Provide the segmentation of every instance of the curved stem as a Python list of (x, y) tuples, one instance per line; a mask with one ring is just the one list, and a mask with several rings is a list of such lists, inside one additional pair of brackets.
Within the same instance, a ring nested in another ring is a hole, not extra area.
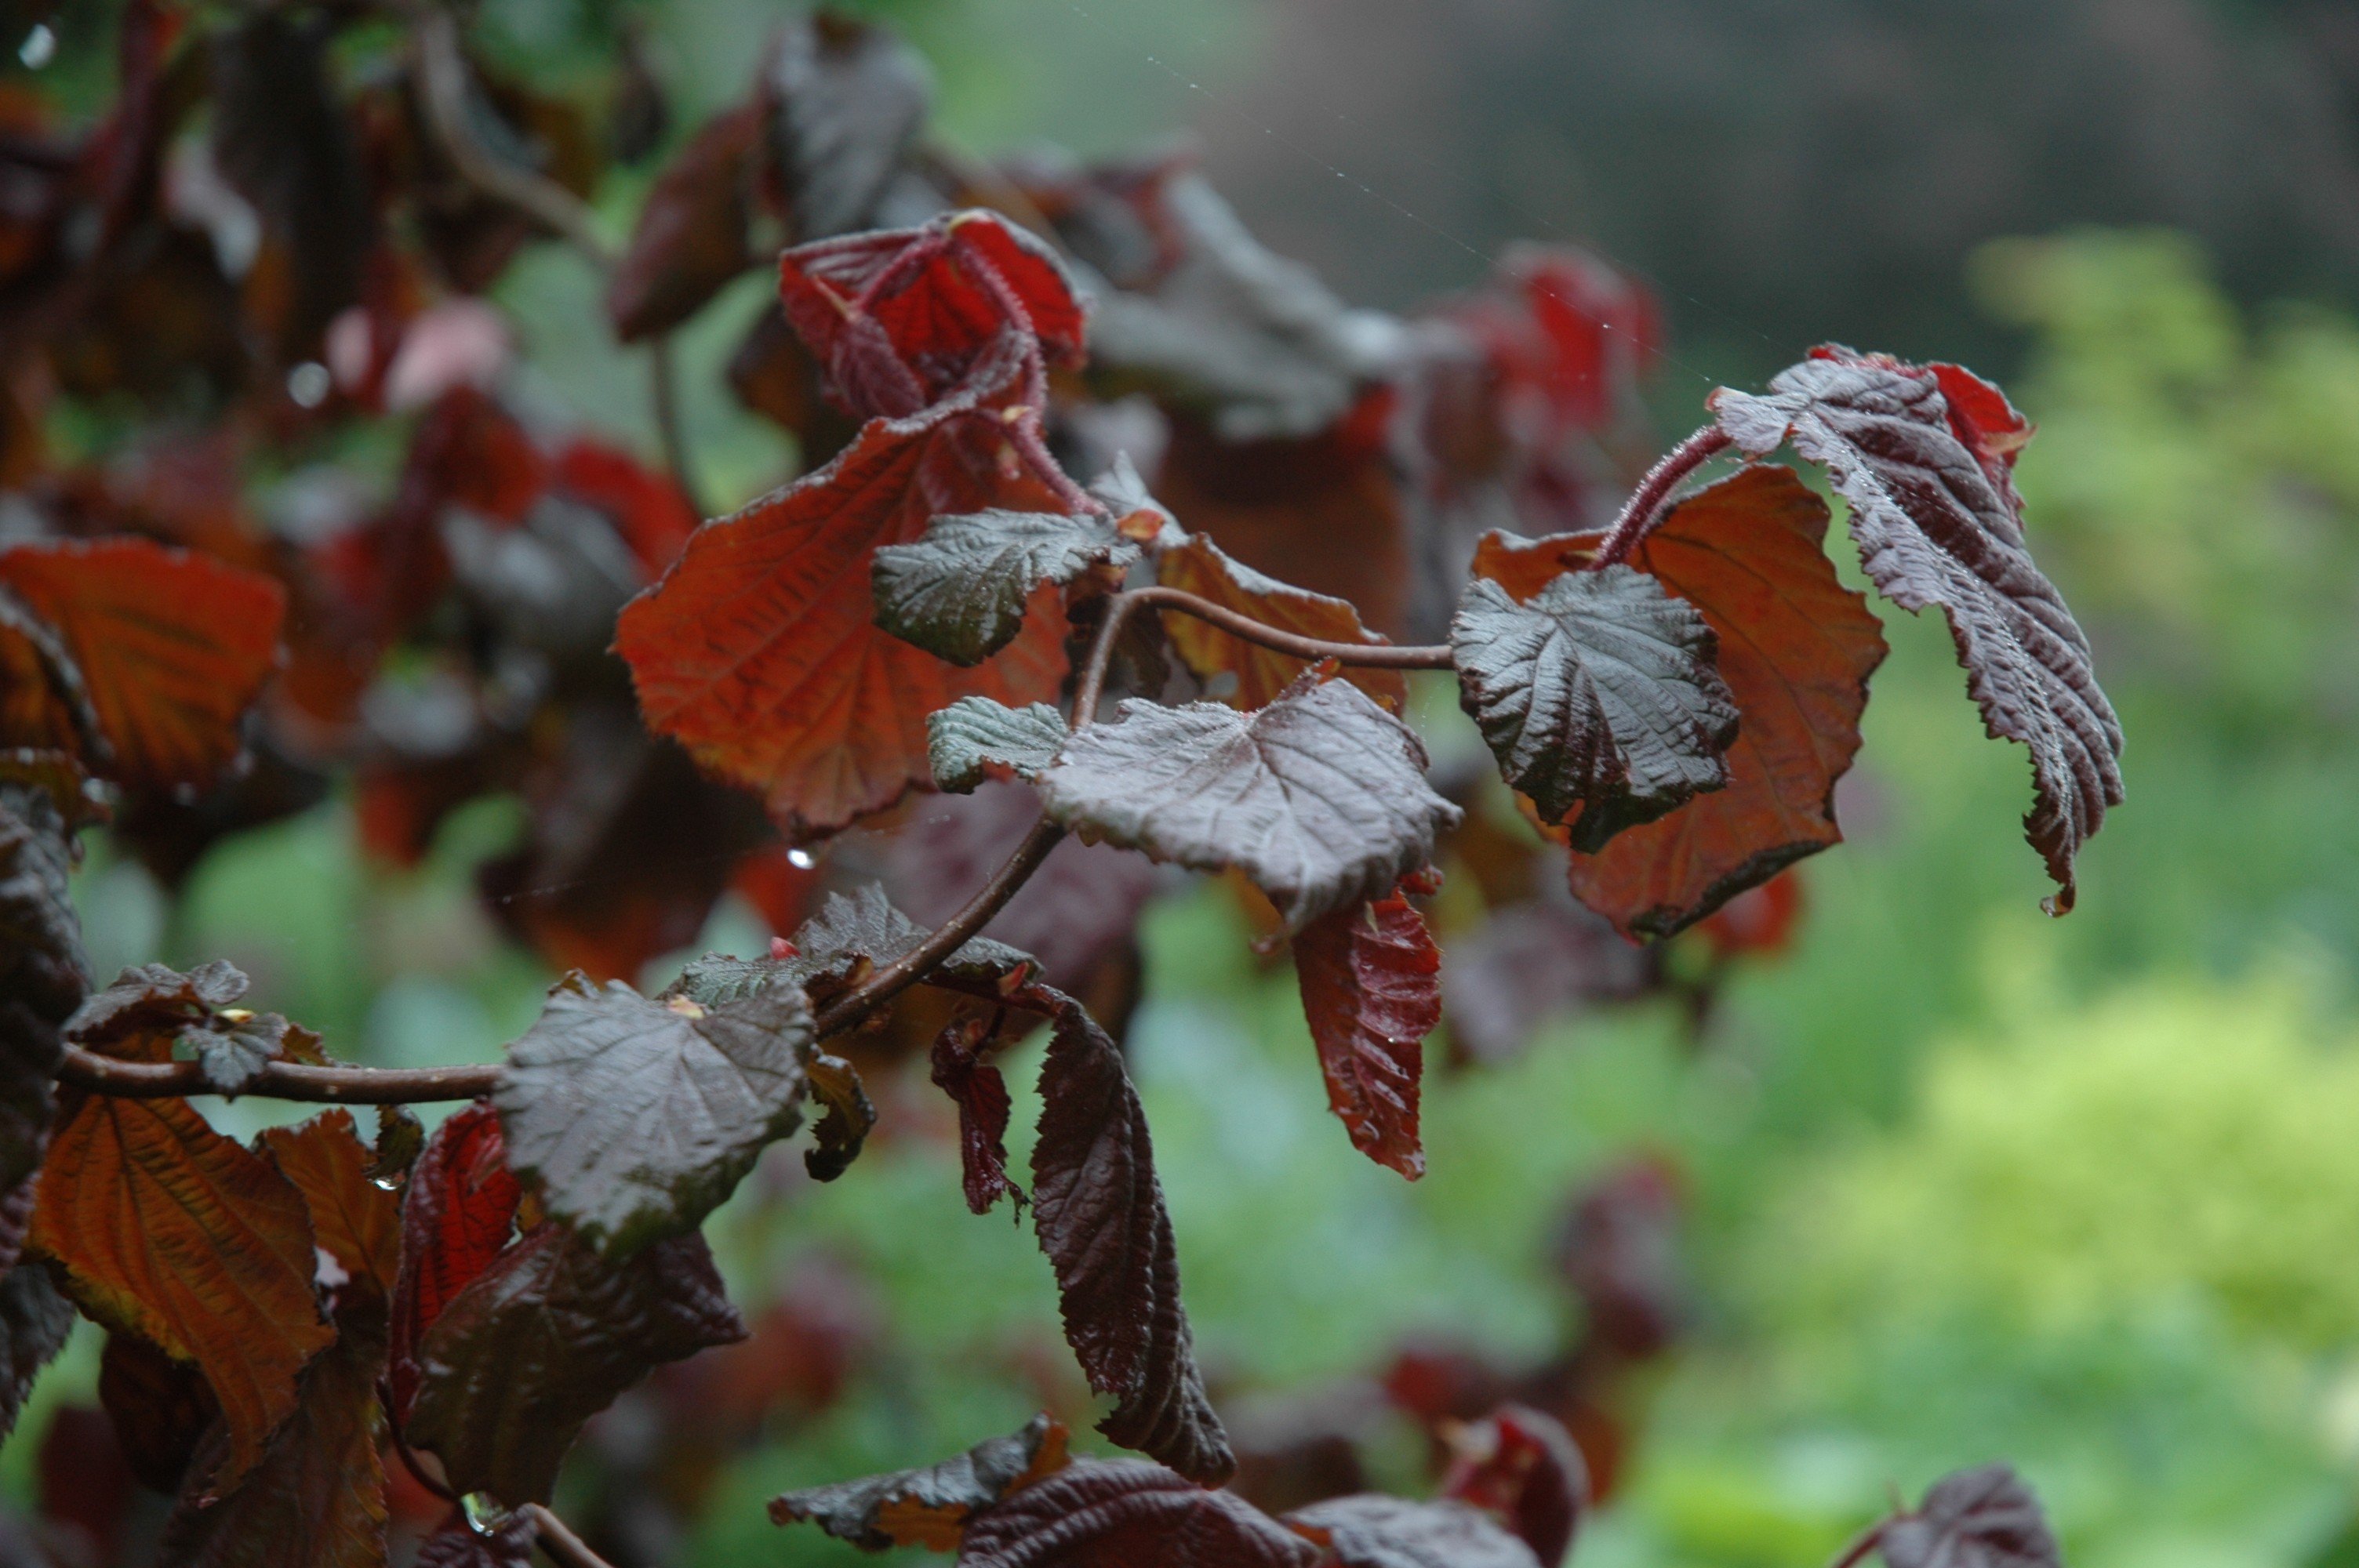
[[(492, 1093), (503, 1069), (498, 1063), (433, 1068), (386, 1068), (270, 1062), (241, 1093), (297, 1101), (339, 1104), (388, 1104), (476, 1098)], [(136, 1063), (102, 1056), (70, 1045), (57, 1076), (60, 1083), (119, 1098), (151, 1098), (218, 1093), (196, 1062)]]
[(1621, 562), (1654, 527), (1666, 503), (1676, 486), (1703, 462), (1733, 445), (1732, 438), (1716, 425), (1701, 427), (1676, 446), (1647, 472), (1636, 488), (1588, 567), (1593, 571)]
[(1313, 661), (1331, 658), (1350, 666), (1410, 669), (1452, 669), (1451, 649), (1445, 645), (1407, 645), (1337, 643), (1306, 637), (1275, 628), (1190, 593), (1164, 587), (1136, 589), (1122, 598), (1177, 611), (1205, 621), (1245, 640), (1278, 652)]
[(532, 1519), (541, 1550), (563, 1568), (612, 1568), (611, 1564), (593, 1551), (551, 1510), (542, 1504), (526, 1504), (522, 1510)]

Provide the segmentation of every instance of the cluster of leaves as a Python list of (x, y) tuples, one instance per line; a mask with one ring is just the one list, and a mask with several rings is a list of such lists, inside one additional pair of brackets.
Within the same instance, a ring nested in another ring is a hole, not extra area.
[[(615, 258), (583, 205), (582, 122), (472, 59), (451, 16), (423, 9), (355, 84), (329, 48), (363, 12), (271, 5), (196, 33), (175, 8), (137, 0), (124, 16), (119, 103), (81, 136), (27, 133), (0, 360), (15, 410), (5, 462), (28, 522), (0, 556), (0, 899), (8, 912), (0, 1013), (0, 1404), (10, 1415), (78, 1309), (108, 1329), (106, 1405), (144, 1479), (177, 1491), (167, 1562), (383, 1562), (386, 1447), (447, 1494), (516, 1511), (489, 1536), (454, 1511), (429, 1561), (516, 1560), (583, 1423), (654, 1367), (743, 1336), (699, 1227), (811, 1107), (810, 1174), (841, 1175), (878, 1119), (851, 1054), (919, 1051), (956, 1110), (969, 1206), (1028, 1207), (1106, 1437), (1158, 1463), (1071, 1462), (1045, 1425), (934, 1470), (780, 1502), (865, 1545), (920, 1540), (986, 1563), (1556, 1562), (1586, 1483), (1547, 1415), (1506, 1411), (1480, 1431), (1441, 1504), (1348, 1498), (1273, 1519), (1219, 1489), (1237, 1461), (1196, 1362), (1149, 1132), (1117, 1044), (1124, 948), (1159, 863), (1228, 878), (1289, 948), (1331, 1103), (1355, 1148), (1415, 1179), (1424, 1040), (1443, 1021), (1442, 955), (1426, 914), (1447, 865), (1473, 868), (1486, 904), (1525, 901), (1543, 954), (1717, 922), (1722, 953), (1776, 946), (1780, 870), (1840, 838), (1832, 804), (1884, 642), (1823, 549), (1830, 513), (1777, 450), (1825, 470), (1875, 588), (1904, 609), (1941, 608), (1989, 730), (2031, 752), (2030, 835), (2070, 907), (2076, 853), (2120, 795), (2118, 730), (2077, 626), (2027, 552), (2010, 470), (2029, 427), (1970, 372), (1822, 348), (1759, 394), (1717, 393), (1709, 423), (1618, 499), (1613, 463), (1653, 325), (1642, 292), (1580, 255), (1519, 251), (1484, 293), (1406, 319), (1347, 308), (1302, 269), (1264, 252), (1188, 163), (973, 166), (926, 143), (924, 67), (886, 33), (827, 16), (785, 28), (751, 95), (686, 138)], [(408, 1077), (337, 1065), (307, 1031), (243, 1008), (234, 970), (138, 968), (96, 989), (65, 891), (77, 831), (114, 803), (125, 836), (168, 879), (218, 834), (297, 807), (349, 768), (372, 845), (412, 860), (452, 806), (495, 789), (527, 797), (527, 842), (482, 875), (516, 934), (569, 973), (500, 1065)], [(618, 336), (658, 341), (782, 239), (778, 297), (732, 367), (740, 395), (796, 432), (810, 471), (734, 514), (698, 525), (684, 483), (596, 441), (537, 434), (502, 395), (505, 346), (475, 296), (538, 233), (599, 258)], [(1437, 787), (1408, 709), (1410, 669), (1447, 672), (1498, 765), (1493, 784), (1567, 853), (1564, 903), (1533, 895), (1533, 855)], [(239, 486), (249, 469), (325, 458), (375, 416), (415, 415), (382, 503), (281, 495), (278, 527), (255, 528)], [(1891, 1563), (2049, 1554), (2004, 1479), (1984, 1478), (1996, 1513), (1941, 1492), (1878, 1535)], [(58, 396), (202, 410), (215, 432), (127, 460), (51, 462), (40, 416)], [(391, 1111), (368, 1146), (342, 1109), (245, 1145), (213, 1130), (188, 1094), (473, 1100), (428, 1141)], [(943, 791), (956, 854), (919, 849), (818, 901), (809, 846)], [(781, 933), (766, 956), (701, 958), (653, 998), (625, 981), (692, 937), (734, 883)], [(1025, 1181), (1010, 1173), (1003, 1052), (1045, 1025), (1040, 1119)], [(235, 339), (201, 353), (147, 313), (196, 303)], [(1633, 992), (1660, 975), (1593, 960), (1580, 987)], [(1734, 472), (1681, 493), (1700, 466), (1734, 450)]]

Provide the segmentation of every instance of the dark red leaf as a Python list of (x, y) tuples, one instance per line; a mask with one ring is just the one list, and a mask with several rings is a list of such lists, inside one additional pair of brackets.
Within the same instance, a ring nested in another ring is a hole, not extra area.
[(476, 1102), (451, 1117), (437, 1131), (411, 1168), (403, 1202), (400, 1260), (392, 1305), (390, 1377), (396, 1417), (405, 1419), (417, 1395), (417, 1348), (452, 1299), (489, 1266), (509, 1241), (522, 1189), (507, 1167), (497, 1113), (488, 1102)]
[(1762, 885), (1737, 895), (1694, 927), (1717, 958), (1725, 959), (1746, 956), (1773, 956), (1785, 952), (1791, 945), (1806, 903), (1799, 871), (1789, 869)]
[(1824, 348), (1775, 377), (1765, 395), (1720, 391), (1712, 398), (1720, 427), (1745, 451), (1763, 456), (1788, 439), (1805, 459), (1821, 464), (1851, 508), (1851, 529), (1869, 577), (1890, 600), (1912, 611), (1940, 606), (1989, 734), (2026, 744), (2033, 762), (2035, 801), (2025, 827), (2060, 890), (2046, 903), (2053, 914), (2069, 912), (2075, 895), (2074, 857), (2122, 795), (2120, 724), (2094, 677), (2089, 642), (2054, 587), (2031, 559), (2010, 470), (2029, 428), (1992, 386), (1954, 367), (1930, 369), (1838, 348)]
[(1662, 1159), (1642, 1157), (1611, 1169), (1591, 1181), (1579, 1195), (1556, 1243), (1556, 1267), (1582, 1303), (1588, 1344), (1592, 1350), (1626, 1362), (1654, 1358), (1668, 1350), (1691, 1317), (1688, 1283), (1679, 1257), (1678, 1232), (1683, 1205), (1678, 1172)]
[(1206, 1490), (1157, 1465), (1082, 1460), (977, 1513), (966, 1526), (959, 1561), (962, 1568), (1317, 1568), (1324, 1554), (1319, 1547), (1228, 1492)]
[(755, 180), (762, 149), (766, 106), (758, 101), (720, 112), (701, 127), (658, 178), (641, 207), (636, 232), (608, 286), (605, 306), (619, 338), (627, 342), (669, 330), (691, 316), (752, 263), (749, 231)]
[(1326, 1500), (1285, 1515), (1281, 1523), (1330, 1549), (1334, 1568), (1543, 1568), (1532, 1549), (1477, 1509), (1457, 1501), (1419, 1502), (1380, 1494), (1362, 1494)]
[(1363, 1153), (1414, 1181), (1426, 1166), (1418, 1130), (1419, 1087), (1422, 1071), (1422, 1042), (1441, 1022), (1440, 955), (1420, 915), (1397, 888), (1390, 896), (1359, 906), (1338, 909), (1310, 923), (1294, 938), (1293, 948), (1302, 998), (1333, 1110)]
[(298, 1126), (266, 1129), (259, 1141), (275, 1164), (303, 1195), (312, 1223), (315, 1243), (331, 1257), (350, 1285), (382, 1311), (394, 1295), (398, 1279), (403, 1223), (403, 1202), (375, 1179), (375, 1154), (358, 1139), (351, 1112), (339, 1108), (324, 1112)]
[(1443, 1482), (1444, 1495), (1495, 1515), (1522, 1539), (1542, 1563), (1560, 1563), (1570, 1549), (1589, 1499), (1589, 1480), (1580, 1451), (1555, 1419), (1525, 1407), (1508, 1406), (1459, 1434), (1454, 1443), (1458, 1454)]
[(1027, 1198), (1007, 1176), (1005, 1138), (1011, 1114), (1009, 1092), (998, 1069), (983, 1057), (995, 1042), (994, 1022), (988, 1015), (955, 1017), (937, 1039), (931, 1050), (931, 1081), (951, 1098), (958, 1107), (963, 1191), (969, 1208), (977, 1215), (986, 1214), (1001, 1197), (1012, 1195), (1020, 1209)]
[(632, 553), (647, 580), (653, 581), (675, 560), (700, 521), (675, 481), (651, 470), (625, 452), (595, 440), (575, 439), (560, 449), (554, 460), (553, 487), (559, 492), (603, 512)]
[(98, 1398), (112, 1422), (125, 1459), (142, 1484), (167, 1496), (178, 1490), (199, 1443), (219, 1417), (219, 1404), (196, 1364), (174, 1358), (139, 1335), (118, 1332), (108, 1334), (100, 1364)]
[(1878, 1533), (1878, 1546), (1889, 1568), (2060, 1568), (2060, 1552), (2038, 1499), (2006, 1464), (1992, 1464), (1946, 1476), (1929, 1490), (1919, 1508), (1886, 1523)]

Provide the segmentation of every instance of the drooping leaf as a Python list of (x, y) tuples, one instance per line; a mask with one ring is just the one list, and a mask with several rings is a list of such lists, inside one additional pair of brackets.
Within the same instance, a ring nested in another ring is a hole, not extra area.
[[(1320, 640), (1342, 643), (1382, 643), (1387, 640), (1364, 631), (1356, 610), (1349, 602), (1288, 586), (1230, 558), (1210, 537), (1198, 534), (1157, 554), (1158, 585), (1190, 592), (1280, 630)], [(1309, 667), (1308, 662), (1255, 644), (1183, 611), (1165, 611), (1165, 628), (1180, 657), (1201, 679), (1234, 673), (1237, 686), (1226, 699), (1244, 710), (1266, 707)], [(1406, 679), (1398, 670), (1350, 668), (1344, 676), (1396, 714), (1406, 710)]]
[(477, 1530), (462, 1509), (456, 1509), (419, 1548), (416, 1568), (532, 1568), (537, 1530), (532, 1514), (517, 1509), (487, 1534)]
[(109, 1333), (101, 1358), (98, 1394), (125, 1457), (142, 1484), (168, 1497), (179, 1491), (199, 1444), (219, 1421), (219, 1407), (201, 1370), (191, 1363), (177, 1360), (136, 1334)]
[(1522, 1406), (1509, 1404), (1454, 1435), (1454, 1459), (1441, 1484), (1446, 1498), (1486, 1510), (1508, 1527), (1542, 1563), (1560, 1563), (1569, 1552), (1589, 1503), (1589, 1478), (1582, 1453), (1560, 1424), (1548, 1414)]
[(509, 1242), (521, 1196), (521, 1186), (506, 1165), (498, 1113), (484, 1100), (463, 1108), (444, 1121), (410, 1170), (403, 1198), (400, 1252), (391, 1314), (389, 1380), (396, 1419), (406, 1419), (415, 1399), (419, 1379), (418, 1346), (452, 1299), (490, 1264)]
[(219, 1428), (201, 1445), (190, 1469), (192, 1478), (165, 1525), (158, 1568), (278, 1568), (298, 1563), (308, 1568), (383, 1568), (387, 1562), (386, 1480), (380, 1455), (386, 1425), (376, 1390), (386, 1354), (380, 1319), (345, 1320), (336, 1341), (304, 1370), (294, 1411), (271, 1438), (265, 1456), (234, 1486), (220, 1478), (216, 1467), (229, 1449)]
[(942, 1030), (930, 1051), (930, 1077), (958, 1106), (963, 1195), (972, 1213), (985, 1214), (1004, 1196), (1013, 1196), (1019, 1209), (1027, 1198), (1007, 1176), (1005, 1138), (1011, 1117), (1011, 1102), (1004, 1076), (986, 1058), (987, 1050), (996, 1042), (992, 1018), (960, 1015)]
[(1889, 1568), (2060, 1568), (2060, 1552), (2038, 1501), (2009, 1465), (1993, 1464), (1948, 1475), (1930, 1488), (1917, 1509), (1903, 1514), (1882, 1528), (1877, 1545)]
[(2120, 724), (2095, 678), (2088, 640), (2029, 553), (2010, 470), (2029, 429), (1996, 389), (1956, 366), (1918, 367), (1884, 356), (1825, 347), (1773, 378), (1766, 395), (1721, 390), (1712, 398), (1719, 427), (1749, 454), (1765, 455), (1788, 440), (1805, 459), (1821, 465), (1851, 509), (1851, 530), (1870, 579), (1888, 600), (1912, 611), (1940, 606), (1989, 734), (2023, 742), (2032, 756), (2036, 801), (2025, 827), (2060, 890), (2048, 903), (2052, 914), (2069, 912), (2075, 895), (2074, 856), (2122, 797)]
[(420, 1387), (406, 1429), (412, 1443), (439, 1455), (454, 1491), (485, 1491), (512, 1507), (548, 1498), (562, 1457), (585, 1422), (655, 1366), (745, 1337), (745, 1325), (727, 1298), (702, 1238), (693, 1233), (656, 1241), (617, 1263), (609, 1261), (553, 1221), (540, 1226), (501, 1256), (452, 1299), (419, 1346)]
[(1619, 566), (1557, 576), (1525, 605), (1487, 579), (1471, 583), (1450, 631), (1464, 707), (1475, 719), (1509, 784), (1532, 797), (1546, 822), (1568, 822), (1574, 847), (1593, 853), (1625, 827), (1659, 816), (1728, 779), (1724, 753), (1738, 730), (1738, 715), (1727, 687), (1712, 666), (1717, 640), (1696, 609), (1669, 597), (1654, 578)]
[(1334, 1114), (1343, 1122), (1356, 1149), (1414, 1181), (1426, 1168), (1417, 1126), (1423, 1041), (1441, 1022), (1440, 954), (1419, 913), (1397, 889), (1383, 899), (1331, 912), (1305, 926), (1294, 938), (1293, 948), (1301, 994)]
[[(0, 551), (0, 584), (57, 632), (78, 666), (112, 759), (85, 758), (94, 770), (137, 790), (206, 786), (240, 752), (239, 719), (275, 665), (286, 594), (270, 578), (135, 537), (95, 541), (25, 544)], [(50, 723), (40, 733), (9, 734), (11, 743), (82, 750), (71, 725)]]
[(661, 583), (625, 608), (615, 646), (632, 667), (643, 714), (651, 727), (679, 741), (706, 769), (762, 793), (774, 816), (793, 835), (834, 828), (927, 781), (926, 716), (972, 693), (1015, 704), (1053, 697), (1065, 669), (1055, 589), (1040, 589), (1023, 633), (973, 672), (962, 672), (876, 628), (869, 574), (875, 547), (918, 539), (935, 514), (999, 506), (1038, 511), (1055, 503), (1039, 481), (999, 465), (1006, 428), (992, 411), (1006, 405), (1018, 364), (1002, 352), (958, 394), (905, 419), (875, 420), (828, 467), (698, 532)]
[(1019, 633), (1037, 590), (1044, 584), (1069, 585), (1093, 569), (1104, 568), (1118, 584), (1120, 570), (1138, 557), (1138, 547), (1100, 517), (994, 509), (972, 514), (938, 516), (917, 543), (882, 546), (872, 559), (872, 582), (880, 628), (962, 667), (972, 667), (1003, 647)]
[(765, 129), (765, 106), (757, 101), (722, 111), (706, 122), (667, 166), (645, 199), (631, 243), (609, 282), (605, 307), (619, 339), (627, 342), (669, 330), (691, 317), (727, 284), (750, 267), (752, 200)]
[(774, 157), (797, 239), (811, 241), (868, 227), (925, 119), (931, 98), (931, 76), (924, 59), (888, 28), (824, 10), (788, 25), (770, 68), (769, 94), (777, 103), (769, 130)]
[(1182, 1302), (1175, 1243), (1157, 1176), (1146, 1118), (1116, 1046), (1077, 1005), (1049, 993), (1059, 1007), (1039, 1083), (1042, 1106), (1032, 1159), (1034, 1228), (1057, 1273), (1065, 1333), (1093, 1389), (1119, 1401), (1098, 1429), (1115, 1443), (1149, 1454), (1195, 1482), (1216, 1486), (1234, 1470), (1235, 1459), (1204, 1390)]
[(1046, 703), (1032, 703), (1016, 710), (984, 697), (967, 697), (929, 717), (929, 756), (935, 784), (940, 789), (956, 794), (972, 794), (986, 779), (1031, 779), (1048, 767), (1070, 733), (1061, 714)]
[(230, 1449), (216, 1484), (226, 1486), (262, 1456), (264, 1440), (295, 1407), (297, 1374), (335, 1335), (321, 1319), (313, 1292), (314, 1244), (303, 1197), (268, 1162), (215, 1132), (184, 1099), (125, 1099), (80, 1093), (69, 1096), (42, 1173), (29, 1244), (64, 1268), (68, 1291), (86, 1312), (108, 1327), (136, 1334), (203, 1369), (222, 1407)]
[[(1867, 680), (1886, 652), (1881, 631), (1860, 594), (1843, 586), (1823, 549), (1827, 509), (1786, 467), (1752, 466), (1679, 503), (1633, 553), (1629, 561), (1701, 611), (1718, 639), (1718, 665), (1743, 719), (1727, 755), (1728, 785), (1696, 797), (1661, 819), (1626, 829), (1595, 855), (1574, 855), (1570, 872), (1574, 892), (1628, 935), (1671, 935), (1793, 861), (1841, 839), (1832, 807), (1832, 788), (1855, 754)], [(1557, 572), (1581, 563), (1599, 541), (1595, 535), (1522, 542), (1494, 534), (1479, 545), (1474, 569), (1526, 600)]]
[(268, 1129), (260, 1136), (264, 1152), (305, 1197), (316, 1245), (326, 1251), (349, 1281), (362, 1282), (378, 1303), (390, 1303), (400, 1271), (403, 1203), (372, 1176), (373, 1152), (359, 1141), (351, 1112), (336, 1108), (297, 1126)]
[(1331, 910), (1385, 896), (1400, 878), (1428, 863), (1437, 832), (1456, 824), (1462, 813), (1425, 784), (1426, 752), (1414, 734), (1350, 683), (1317, 681), (1315, 674), (1249, 716), (1211, 702), (1169, 708), (1134, 699), (1121, 704), (1121, 720), (1077, 730), (1038, 782), (1049, 813), (1065, 825), (1203, 871), (1238, 866), (1271, 898), (1294, 931)]
[(1318, 1568), (1324, 1555), (1319, 1547), (1229, 1492), (1207, 1490), (1161, 1466), (1129, 1461), (1081, 1460), (978, 1512), (965, 1527), (959, 1568)]
[(934, 1465), (786, 1493), (773, 1499), (768, 1509), (774, 1523), (814, 1522), (830, 1535), (871, 1552), (896, 1546), (921, 1546), (942, 1552), (957, 1551), (965, 1521), (1010, 1493), (1066, 1467), (1066, 1429), (1043, 1413), (1016, 1433), (990, 1439), (949, 1460)]
[(1543, 1568), (1543, 1561), (1527, 1545), (1478, 1509), (1451, 1500), (1418, 1502), (1382, 1494), (1360, 1494), (1324, 1500), (1286, 1514), (1279, 1521), (1309, 1540), (1331, 1550), (1335, 1568)]
[(509, 1165), (552, 1213), (609, 1258), (619, 1258), (661, 1238), (690, 1230), (734, 1189), (765, 1145), (795, 1130), (806, 1086), (801, 1056), (811, 1040), (810, 1013), (799, 990), (779, 986), (710, 1008), (690, 1000), (652, 1002), (617, 980), (596, 988), (577, 973), (553, 987), (539, 1020), (511, 1045), (495, 1099), (501, 1114)]
[(812, 1147), (805, 1152), (806, 1170), (814, 1180), (827, 1182), (837, 1179), (857, 1157), (878, 1116), (856, 1068), (849, 1060), (811, 1048), (805, 1053), (804, 1065), (810, 1098), (823, 1108), (812, 1131)]

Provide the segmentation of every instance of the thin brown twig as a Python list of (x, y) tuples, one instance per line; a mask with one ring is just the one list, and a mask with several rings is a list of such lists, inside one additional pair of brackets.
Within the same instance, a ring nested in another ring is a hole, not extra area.
[(1452, 650), (1448, 645), (1405, 645), (1340, 643), (1310, 638), (1271, 627), (1241, 613), (1182, 590), (1162, 587), (1151, 587), (1130, 590), (1124, 599), (1173, 610), (1204, 620), (1240, 638), (1275, 651), (1312, 661), (1332, 658), (1350, 666), (1408, 669), (1452, 669)]
[(614, 1568), (609, 1563), (593, 1551), (557, 1515), (542, 1504), (527, 1504), (521, 1511), (532, 1519), (542, 1551), (564, 1568)]
[[(266, 1064), (241, 1094), (295, 1101), (336, 1104), (401, 1104), (481, 1098), (496, 1088), (502, 1068), (497, 1063), (429, 1068), (388, 1068), (343, 1065), (326, 1066), (276, 1061)], [(57, 1076), (60, 1083), (123, 1098), (152, 1098), (221, 1093), (205, 1077), (201, 1065), (193, 1061), (154, 1063), (121, 1061), (70, 1045)]]

